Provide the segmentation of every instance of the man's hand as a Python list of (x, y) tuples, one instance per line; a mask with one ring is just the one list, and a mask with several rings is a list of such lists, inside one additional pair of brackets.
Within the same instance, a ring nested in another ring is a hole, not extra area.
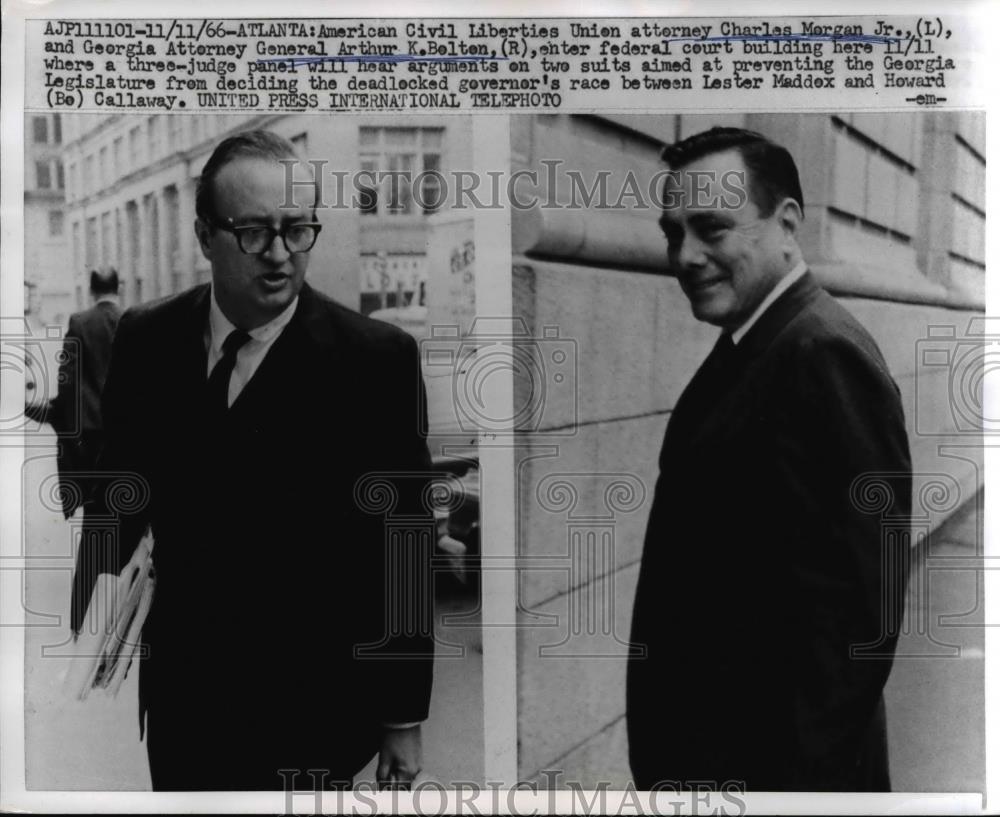
[(421, 746), (421, 725), (406, 728), (386, 728), (381, 747), (376, 775), (379, 788), (394, 786), (407, 789), (421, 770), (422, 751)]
[(35, 380), (26, 378), (25, 387), (25, 416), (38, 422), (43, 423), (47, 421), (46, 417), (51, 408), (50, 403), (46, 396), (44, 388), (39, 388)]

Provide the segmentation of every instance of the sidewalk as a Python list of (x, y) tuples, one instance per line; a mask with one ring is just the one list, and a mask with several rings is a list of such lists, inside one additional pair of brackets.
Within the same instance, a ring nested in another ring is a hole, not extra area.
[[(894, 791), (983, 792), (985, 787), (984, 618), (981, 576), (968, 563), (975, 564), (977, 541), (981, 541), (981, 522), (977, 514), (977, 502), (982, 503), (982, 495), (963, 506), (932, 535), (926, 563), (915, 566), (909, 582), (909, 600), (929, 624), (926, 634), (917, 633), (912, 613), (897, 646), (897, 658), (885, 692), (887, 710), (892, 787)], [(961, 557), (961, 565), (953, 557)]]

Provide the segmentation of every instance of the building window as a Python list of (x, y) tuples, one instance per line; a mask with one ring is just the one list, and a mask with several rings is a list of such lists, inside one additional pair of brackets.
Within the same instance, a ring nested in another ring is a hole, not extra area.
[(105, 146), (100, 148), (99, 153), (99, 168), (100, 186), (105, 187), (110, 186), (111, 180), (111, 169), (108, 160), (108, 148)]
[(125, 169), (122, 164), (123, 158), (122, 152), (123, 142), (123, 138), (120, 136), (114, 139), (112, 147), (112, 155), (113, 167), (117, 173), (123, 175)]
[(96, 217), (91, 217), (86, 220), (85, 225), (84, 259), (86, 268), (89, 270), (97, 266), (98, 260), (98, 223)]
[(35, 161), (36, 177), (36, 188), (41, 189), (52, 189), (52, 181), (50, 167), (48, 161)]
[[(138, 205), (136, 201), (128, 201), (125, 206), (126, 235), (128, 243), (128, 255), (121, 262), (122, 267), (128, 266), (131, 274), (138, 275), (142, 268), (140, 227)], [(137, 290), (135, 302), (142, 302)]]
[(63, 190), (65, 186), (64, 170), (62, 162), (56, 159), (55, 163), (57, 187), (58, 189)]
[(167, 119), (167, 133), (168, 151), (175, 151), (182, 148), (183, 136), (183, 128), (186, 118), (179, 116), (169, 116)]
[(434, 213), (442, 206), (441, 165), (444, 129), (438, 128), (391, 127), (361, 127), (359, 134), (359, 145), (361, 177), (357, 186), (359, 191), (359, 210), (366, 215), (413, 215)]
[(60, 114), (54, 114), (52, 118), (53, 126), (53, 143), (59, 145), (62, 141), (62, 131)]
[(124, 234), (121, 208), (116, 208), (115, 213), (115, 255), (116, 261), (121, 272), (126, 262), (126, 258), (124, 246)]
[(164, 222), (164, 234), (163, 239), (165, 244), (167, 269), (169, 280), (170, 292), (178, 292), (182, 287), (182, 277), (185, 271), (181, 262), (180, 219), (180, 207), (178, 189), (174, 184), (163, 188), (162, 199)]
[(148, 145), (148, 155), (149, 161), (154, 161), (159, 155), (161, 147), (160, 133), (159, 126), (162, 121), (161, 117), (157, 115), (149, 116), (148, 123), (147, 137)]
[(135, 170), (140, 166), (141, 156), (141, 126), (136, 126), (131, 129), (129, 133), (129, 163), (130, 170)]
[(64, 213), (60, 210), (53, 210), (48, 212), (49, 226), (49, 233), (50, 237), (61, 237), (64, 233)]
[(117, 260), (112, 257), (113, 248), (111, 230), (111, 212), (109, 211), (101, 215), (100, 225), (101, 241), (101, 250), (100, 255), (102, 265), (107, 266), (117, 265)]
[(95, 168), (95, 156), (92, 154), (85, 158), (84, 187), (87, 194), (95, 192), (97, 188), (97, 180)]
[(164, 294), (162, 287), (161, 244), (158, 201), (155, 195), (151, 193), (142, 198), (144, 232), (147, 242), (144, 248), (144, 262), (149, 268), (149, 275), (152, 284), (150, 293), (154, 298)]
[(32, 118), (33, 136), (34, 143), (39, 144), (48, 144), (48, 122), (46, 116), (36, 116)]

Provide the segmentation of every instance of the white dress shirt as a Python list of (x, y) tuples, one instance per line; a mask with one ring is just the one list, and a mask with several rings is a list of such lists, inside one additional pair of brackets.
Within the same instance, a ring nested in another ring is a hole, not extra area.
[(800, 261), (779, 281), (758, 306), (754, 312), (745, 323), (731, 333), (734, 345), (738, 344), (751, 328), (771, 305), (791, 286), (807, 272), (807, 266), (805, 261)]
[[(230, 407), (256, 372), (271, 347), (291, 320), (298, 302), (297, 295), (285, 310), (269, 322), (248, 332), (251, 339), (239, 349), (229, 385), (228, 403)], [(223, 313), (217, 302), (213, 286), (211, 296), (208, 330), (206, 334), (208, 364), (206, 376), (210, 375), (212, 370), (223, 356), (222, 346), (226, 338), (236, 328)]]

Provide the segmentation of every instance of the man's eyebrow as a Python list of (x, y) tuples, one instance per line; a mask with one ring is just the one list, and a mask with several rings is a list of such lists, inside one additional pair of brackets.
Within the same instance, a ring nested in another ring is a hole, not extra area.
[(234, 223), (245, 225), (271, 225), (277, 221), (282, 224), (301, 222), (311, 222), (315, 221), (315, 211), (310, 212), (300, 212), (296, 214), (283, 214), (279, 219), (275, 219), (268, 215), (252, 214), (238, 217), (233, 219)]
[(268, 216), (262, 215), (251, 214), (234, 217), (233, 222), (240, 224), (267, 224), (271, 222), (271, 220)]
[(727, 224), (733, 224), (733, 219), (724, 211), (720, 211), (716, 209), (711, 209), (700, 212), (696, 212), (690, 215), (688, 220), (696, 226), (705, 224), (710, 222), (714, 223), (723, 222)]

